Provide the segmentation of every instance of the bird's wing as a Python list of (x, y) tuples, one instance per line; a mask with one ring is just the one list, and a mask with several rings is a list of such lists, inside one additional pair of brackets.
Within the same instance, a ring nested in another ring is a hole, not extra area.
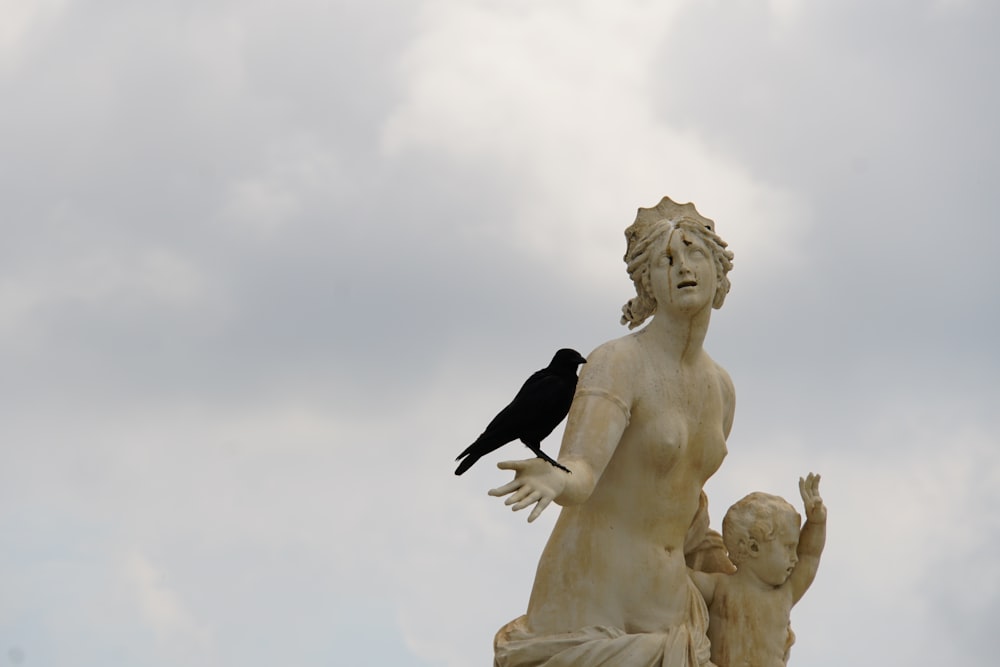
[(518, 437), (524, 440), (538, 442), (546, 437), (565, 417), (570, 407), (575, 389), (575, 382), (560, 375), (547, 373), (534, 376), (514, 402), (518, 407), (519, 420)]
[(506, 406), (492, 419), (478, 438), (461, 453), (458, 458), (470, 455), (480, 457), (514, 440), (519, 438), (519, 424), (523, 421), (526, 402), (525, 397), (530, 385), (543, 371), (539, 371), (532, 375), (524, 384), (510, 403)]
[(530, 411), (541, 401), (545, 401), (547, 396), (551, 393), (554, 386), (552, 374), (545, 369), (532, 374), (524, 383), (510, 403), (494, 419), (487, 428), (488, 431), (494, 424), (502, 423), (506, 419), (519, 417)]
[(542, 439), (561, 422), (569, 408), (576, 384), (543, 368), (529, 377), (510, 403), (495, 416), (477, 439), (460, 457), (470, 453), (487, 453), (509, 442), (525, 437)]

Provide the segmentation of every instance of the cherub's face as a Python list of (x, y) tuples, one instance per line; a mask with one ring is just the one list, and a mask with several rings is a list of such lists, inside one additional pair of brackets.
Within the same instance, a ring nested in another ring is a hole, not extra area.
[(799, 528), (789, 525), (784, 525), (777, 529), (772, 539), (765, 542), (755, 542), (751, 547), (749, 556), (744, 563), (761, 582), (773, 586), (779, 586), (785, 583), (792, 572), (797, 562), (797, 548), (799, 536)]

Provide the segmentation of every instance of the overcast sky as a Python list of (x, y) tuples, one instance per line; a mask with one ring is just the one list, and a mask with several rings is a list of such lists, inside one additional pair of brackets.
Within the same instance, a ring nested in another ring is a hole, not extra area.
[(625, 226), (664, 195), (697, 204), (735, 251), (732, 293), (713, 319), (706, 347), (734, 378), (738, 399), (729, 457), (707, 487), (715, 527), (730, 504), (753, 489), (779, 494), (799, 505), (797, 478), (816, 470), (830, 512), (828, 544), (816, 582), (793, 613), (792, 665), (994, 665), (1000, 648), (1000, 522), (998, 185), (1000, 181), (1000, 5), (990, 0), (603, 0), (281, 0), (0, 0), (0, 665), (78, 667), (489, 666), (495, 630), (525, 610), (537, 560), (558, 508), (531, 524), (485, 492), (510, 478), (493, 464), (531, 454), (512, 444), (456, 479), (453, 459), (559, 346), (588, 351), (625, 331), (617, 319), (632, 290), (622, 260)]

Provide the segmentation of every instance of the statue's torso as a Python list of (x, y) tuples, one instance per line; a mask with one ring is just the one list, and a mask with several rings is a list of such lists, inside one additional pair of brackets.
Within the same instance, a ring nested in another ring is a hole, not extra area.
[(528, 622), (536, 632), (547, 634), (574, 630), (590, 625), (609, 625), (630, 632), (657, 631), (685, 621), (687, 574), (683, 551), (684, 537), (696, 512), (703, 483), (718, 469), (726, 453), (724, 427), (726, 385), (716, 364), (704, 352), (693, 363), (683, 364), (651, 354), (638, 337), (630, 336), (613, 342), (612, 354), (622, 355), (622, 367), (628, 369), (628, 389), (600, 388), (619, 393), (630, 408), (630, 421), (590, 498), (581, 505), (564, 508), (540, 561), (528, 613)]
[(714, 600), (709, 608), (710, 618), (708, 634), (712, 648), (712, 660), (722, 667), (784, 667), (794, 636), (790, 630), (789, 619), (792, 602), (790, 589), (787, 585), (767, 590), (754, 589), (736, 584), (735, 579), (727, 579), (716, 588)]

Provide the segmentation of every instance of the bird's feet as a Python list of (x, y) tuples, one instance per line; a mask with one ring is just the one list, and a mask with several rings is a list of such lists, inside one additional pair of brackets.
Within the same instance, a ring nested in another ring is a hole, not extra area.
[(567, 473), (572, 474), (572, 471), (566, 467), (554, 460), (548, 458), (548, 462), (554, 466), (566, 472)]
[(560, 469), (572, 475), (572, 471), (555, 460), (546, 454), (540, 449), (534, 449), (532, 450), (536, 455), (549, 463), (555, 467)]

